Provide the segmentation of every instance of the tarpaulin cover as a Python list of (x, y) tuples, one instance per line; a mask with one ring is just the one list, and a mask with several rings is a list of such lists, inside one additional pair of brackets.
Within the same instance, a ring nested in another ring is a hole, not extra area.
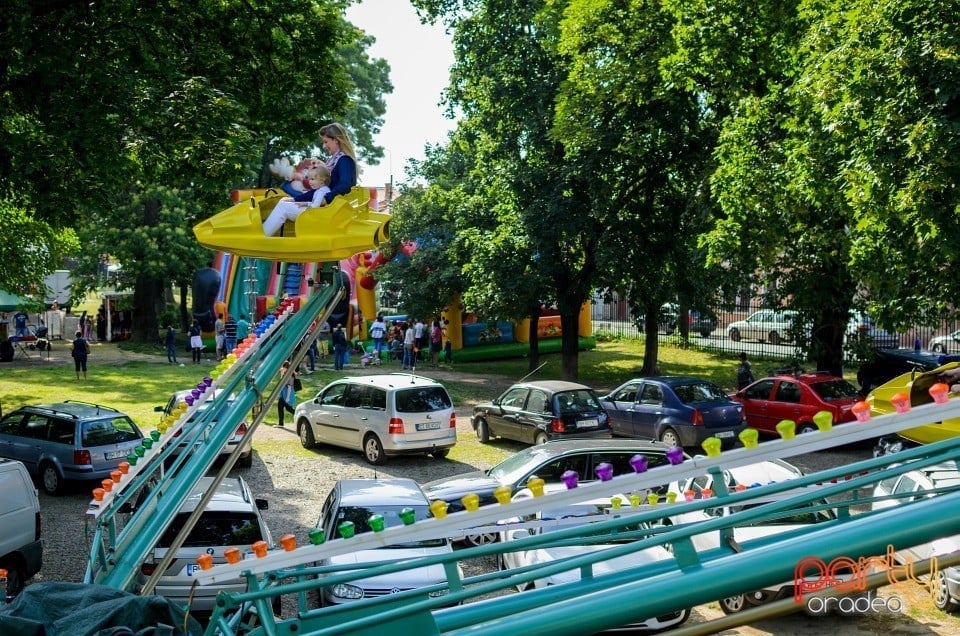
[(4, 636), (91, 636), (152, 635), (159, 636), (202, 635), (203, 627), (191, 617), (185, 622), (184, 611), (171, 602), (159, 596), (139, 596), (106, 586), (56, 582), (28, 585), (12, 603), (0, 606), (0, 633)]

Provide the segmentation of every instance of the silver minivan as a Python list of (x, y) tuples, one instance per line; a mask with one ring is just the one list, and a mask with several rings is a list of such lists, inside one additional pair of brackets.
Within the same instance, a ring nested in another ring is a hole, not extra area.
[(394, 373), (346, 378), (335, 381), (322, 388), (313, 399), (296, 406), (294, 418), (301, 443), (306, 449), (319, 442), (362, 451), (367, 461), (375, 465), (383, 464), (389, 456), (407, 454), (429, 454), (437, 458), (445, 458), (456, 442), (456, 416), (450, 396), (444, 386), (433, 379), (414, 375)]
[(26, 581), (42, 568), (41, 518), (37, 491), (24, 465), (17, 461), (0, 459), (0, 531), (0, 569), (6, 570), (6, 585), (0, 587), (0, 595), (5, 595), (7, 603), (22, 590)]

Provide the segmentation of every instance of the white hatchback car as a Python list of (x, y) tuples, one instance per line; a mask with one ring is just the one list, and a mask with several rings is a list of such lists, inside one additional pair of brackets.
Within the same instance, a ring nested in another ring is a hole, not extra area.
[[(234, 435), (223, 446), (220, 452), (221, 457), (231, 454), (242, 441), (247, 431), (247, 423), (244, 421), (239, 423)], [(161, 417), (171, 414), (179, 403), (192, 393), (188, 390), (182, 390), (173, 394), (164, 406), (158, 406), (154, 408), (155, 412), (163, 413)], [(211, 406), (215, 396), (219, 396), (223, 391), (218, 389), (215, 394), (204, 401), (181, 433), (181, 436), (190, 434), (190, 428), (200, 418), (205, 418), (204, 414)], [(247, 440), (236, 464), (240, 467), (248, 468), (252, 466), (252, 442)], [(185, 443), (181, 443), (173, 455), (178, 455), (185, 449)], [(217, 413), (210, 423), (211, 427), (217, 425)], [(232, 394), (226, 404), (232, 403), (235, 398)]]
[(383, 464), (389, 456), (408, 454), (429, 454), (436, 458), (444, 458), (456, 443), (456, 415), (451, 398), (444, 386), (433, 379), (414, 375), (397, 373), (354, 377), (337, 380), (322, 388), (313, 399), (299, 404), (295, 410), (294, 419), (302, 446), (309, 449), (317, 443), (324, 443), (362, 451), (366, 460), (373, 465)]
[[(346, 479), (338, 481), (325, 500), (317, 526), (329, 538), (340, 537), (340, 525), (349, 522), (356, 535), (372, 531), (370, 520), (373, 515), (381, 516), (386, 528), (402, 525), (401, 512), (408, 509), (413, 511), (415, 521), (428, 518), (430, 514), (429, 502), (418, 484), (413, 479), (395, 478), (391, 479)], [(336, 605), (446, 583), (445, 569), (441, 563), (337, 584), (322, 589), (321, 600), (324, 605)], [(319, 565), (345, 566), (377, 563), (452, 553), (451, 541), (445, 538), (436, 538), (337, 555), (321, 562)], [(428, 592), (430, 598), (445, 596), (450, 591), (445, 587)]]

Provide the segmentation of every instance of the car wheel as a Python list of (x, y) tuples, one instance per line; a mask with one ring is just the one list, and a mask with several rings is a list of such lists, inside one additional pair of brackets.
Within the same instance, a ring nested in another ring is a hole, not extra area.
[(40, 480), (43, 490), (50, 495), (58, 495), (62, 488), (62, 480), (55, 466), (50, 463), (43, 463), (40, 468)]
[(746, 600), (744, 595), (737, 595), (718, 600), (721, 609), (725, 614), (730, 615), (738, 613), (744, 610), (746, 605)]
[(944, 352), (944, 346), (939, 343), (935, 343), (931, 348), (932, 352), (939, 354)]
[(494, 533), (482, 533), (478, 534), (474, 534), (466, 535), (463, 540), (463, 543), (468, 546), (475, 547), (482, 546), (494, 543), (498, 541), (498, 535)]
[(442, 459), (446, 458), (449, 454), (449, 449), (440, 449), (442, 450), (437, 450), (430, 453), (431, 456), (436, 459)]
[(780, 342), (780, 338), (779, 334), (775, 331), (771, 331), (768, 335), (768, 340), (769, 344), (774, 345), (778, 345)]
[(734, 342), (738, 342), (742, 339), (738, 329), (731, 329), (728, 334), (729, 338)]
[(947, 580), (944, 572), (940, 570), (936, 573), (935, 587), (933, 597), (934, 606), (943, 611), (952, 613), (958, 611), (960, 608), (952, 599), (950, 595)]
[(311, 427), (305, 418), (301, 418), (297, 425), (298, 434), (301, 444), (303, 447), (308, 449), (314, 447), (316, 443)]
[(660, 441), (670, 446), (674, 446), (681, 447), (681, 441), (677, 433), (673, 429), (669, 428), (665, 428), (660, 434)]
[(816, 425), (809, 423), (803, 423), (797, 427), (796, 432), (798, 434), (802, 434), (811, 433), (817, 431), (818, 429)]
[(535, 445), (541, 445), (546, 443), (550, 439), (545, 431), (540, 431), (535, 435), (534, 442)]
[(0, 564), (1, 567), (7, 570), (6, 597), (6, 601), (10, 601), (20, 593), (24, 586), (25, 576), (25, 572), (21, 564), (5, 562)]
[(244, 455), (240, 456), (237, 462), (237, 465), (242, 468), (251, 468), (253, 464), (253, 455), (252, 450)]
[(363, 450), (366, 461), (371, 464), (376, 465), (380, 465), (384, 464), (386, 460), (386, 456), (381, 442), (376, 435), (370, 434), (364, 439), (363, 446)]
[(709, 338), (712, 332), (710, 331), (700, 331), (700, 334), (702, 338)]
[(476, 426), (476, 433), (479, 443), (488, 443), (490, 438), (489, 430), (487, 422), (483, 419), (479, 419)]

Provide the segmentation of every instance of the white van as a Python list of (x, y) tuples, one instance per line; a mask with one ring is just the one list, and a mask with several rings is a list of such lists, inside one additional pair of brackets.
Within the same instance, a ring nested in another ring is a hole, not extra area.
[(0, 588), (0, 593), (5, 593), (8, 602), (22, 590), (26, 581), (42, 568), (41, 518), (37, 491), (26, 468), (21, 462), (0, 458), (0, 551), (0, 568), (7, 571), (6, 591)]

